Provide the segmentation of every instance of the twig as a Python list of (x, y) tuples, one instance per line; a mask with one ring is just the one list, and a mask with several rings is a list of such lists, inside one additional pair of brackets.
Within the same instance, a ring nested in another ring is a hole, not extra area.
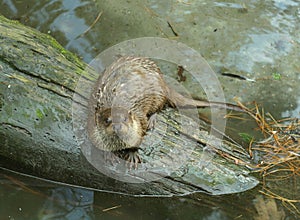
[[(267, 192), (261, 191), (259, 192), (265, 195), (274, 199), (280, 200), (286, 208), (293, 212), (293, 210), (297, 212), (296, 213), (300, 214), (300, 212), (297, 207), (296, 207), (294, 203), (299, 203), (300, 201), (300, 200), (293, 200), (282, 197), (281, 196), (276, 194), (265, 188), (263, 189)], [(287, 204), (291, 207), (294, 209), (292, 210), (288, 207), (287, 207), (286, 203)]]
[(170, 27), (173, 34), (177, 37), (180, 36), (178, 34), (173, 27), (169, 21), (167, 21), (168, 26)]
[(80, 35), (75, 39), (77, 39), (84, 36), (98, 21), (102, 15), (103, 13), (103, 11), (100, 11), (98, 15), (92, 24)]
[(123, 207), (120, 205), (116, 205), (118, 206), (115, 206), (101, 210), (104, 212), (110, 211), (118, 208)]

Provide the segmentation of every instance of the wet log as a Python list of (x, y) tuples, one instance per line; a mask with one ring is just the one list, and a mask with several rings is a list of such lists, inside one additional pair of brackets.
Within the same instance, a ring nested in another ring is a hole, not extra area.
[[(74, 112), (72, 117), (72, 109), (78, 107), (85, 109), (88, 97), (82, 94), (77, 94), (76, 86), (79, 80), (84, 78), (89, 85), (93, 85), (99, 75), (71, 53), (63, 48), (51, 37), (19, 23), (0, 16), (0, 137), (1, 141), (0, 150), (0, 166), (9, 169), (51, 180), (100, 190), (133, 195), (140, 195), (167, 196), (187, 194), (200, 191), (214, 195), (233, 193), (244, 191), (254, 187), (258, 184), (258, 180), (250, 175), (250, 171), (247, 166), (251, 162), (247, 153), (238, 145), (225, 140), (211, 141), (211, 137), (205, 127), (193, 124), (188, 116), (183, 116), (173, 109), (166, 109), (159, 113), (155, 129), (146, 136), (141, 147), (140, 154), (144, 163), (150, 166), (142, 166), (136, 170), (123, 169), (125, 164), (111, 165), (103, 163), (103, 154), (92, 147), (85, 148), (85, 143), (89, 146), (84, 137), (78, 137), (78, 130), (74, 129)], [(74, 101), (74, 94), (81, 98)], [(172, 170), (174, 164), (181, 165)], [(103, 172), (101, 165), (105, 167)]]

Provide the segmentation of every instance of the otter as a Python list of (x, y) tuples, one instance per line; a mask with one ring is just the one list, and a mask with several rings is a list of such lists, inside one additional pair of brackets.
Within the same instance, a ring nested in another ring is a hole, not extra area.
[(93, 114), (93, 125), (90, 133), (90, 137), (96, 148), (106, 151), (113, 152), (119, 152), (123, 150), (127, 150), (125, 159), (136, 166), (141, 160), (137, 153), (137, 150), (147, 130), (153, 128), (155, 120), (155, 116), (164, 106), (189, 108), (194, 107), (210, 107), (225, 108), (233, 110), (242, 111), (240, 107), (232, 104), (204, 101), (192, 99), (185, 97), (169, 87), (164, 80), (162, 72), (156, 64), (152, 60), (142, 57), (125, 56), (120, 58), (107, 67), (103, 74), (96, 83), (95, 92), (96, 105)]

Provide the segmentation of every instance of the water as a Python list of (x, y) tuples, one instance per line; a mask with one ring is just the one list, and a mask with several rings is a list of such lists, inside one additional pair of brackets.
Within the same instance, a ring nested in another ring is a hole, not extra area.
[[(182, 1), (170, 0), (162, 1), (154, 0), (120, 1), (114, 0), (108, 1), (78, 0), (74, 1), (62, 0), (23, 1), (1, 0), (0, 13), (11, 19), (16, 19), (29, 26), (51, 35), (65, 47), (75, 53), (87, 63), (103, 50), (119, 42), (129, 39), (146, 36), (166, 37), (180, 41), (199, 51), (217, 73), (226, 97), (229, 102), (236, 96), (245, 103), (255, 100), (276, 117), (300, 117), (300, 89), (299, 85), (300, 75), (299, 51), (300, 43), (300, 1), (284, 0), (265, 1), (259, 0), (237, 1), (212, 1), (204, 0), (198, 1), (188, 0)], [(7, 172), (2, 170), (0, 174), (0, 219), (52, 219), (79, 219), (80, 215), (84, 219), (183, 219), (250, 219), (257, 214), (255, 204), (260, 186), (248, 193), (215, 197), (199, 194), (184, 197), (164, 198), (139, 198), (82, 189), (41, 181)], [(280, 187), (288, 190), (281, 190), (288, 198), (299, 199), (299, 192), (293, 191), (298, 179), (277, 184), (270, 183), (272, 188)], [(255, 79), (255, 82), (243, 81), (226, 77), (219, 74), (224, 71)], [(296, 217), (277, 201), (278, 206), (291, 219)], [(235, 128), (247, 127), (246, 123)], [(190, 82), (192, 89), (197, 86)], [(98, 16), (97, 22), (92, 24)]]
[[(16, 174), (1, 170), (0, 179), (0, 194), (1, 198), (0, 207), (0, 215), (1, 219), (137, 219), (217, 219), (230, 219), (242, 215), (244, 219), (248, 219), (252, 215), (250, 211), (246, 209), (247, 203), (251, 203), (251, 196), (246, 199), (238, 195), (231, 195), (220, 197), (212, 197), (202, 194), (183, 197), (165, 198), (141, 198), (101, 192), (97, 192), (53, 183), (22, 176)], [(228, 201), (238, 201), (236, 210), (229, 206)], [(245, 192), (240, 195), (246, 195)]]

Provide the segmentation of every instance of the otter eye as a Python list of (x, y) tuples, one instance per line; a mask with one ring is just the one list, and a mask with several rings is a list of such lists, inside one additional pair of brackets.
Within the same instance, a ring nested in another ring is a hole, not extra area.
[(128, 122), (128, 117), (124, 117), (123, 120), (123, 122)]
[(104, 121), (107, 126), (111, 124), (112, 120), (111, 118), (106, 118)]

